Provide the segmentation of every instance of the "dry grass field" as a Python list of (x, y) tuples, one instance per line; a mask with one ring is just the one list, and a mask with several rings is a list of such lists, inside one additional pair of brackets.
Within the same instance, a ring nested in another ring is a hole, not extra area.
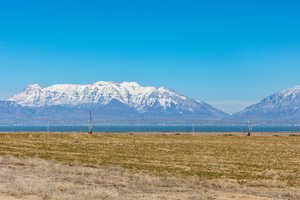
[(58, 134), (54, 133), (0, 133), (0, 199), (6, 200), (25, 199), (57, 199), (61, 200), (70, 199), (142, 199), (146, 200), (155, 199), (227, 200), (231, 199), (248, 200), (264, 200), (279, 199), (300, 200), (300, 136), (258, 136), (248, 137), (237, 134), (210, 135), (166, 134), (104, 134), (90, 135), (75, 133)]

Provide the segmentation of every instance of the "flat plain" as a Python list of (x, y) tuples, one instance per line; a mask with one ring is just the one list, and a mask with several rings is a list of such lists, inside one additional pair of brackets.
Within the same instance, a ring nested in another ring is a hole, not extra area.
[(192, 134), (178, 133), (166, 134), (158, 133), (146, 134), (132, 133), (114, 134), (102, 133), (91, 135), (80, 133), (0, 133), (0, 199), (115, 199), (178, 199), (221, 200), (238, 199), (243, 200), (300, 199), (300, 139), (299, 134), (289, 133), (258, 133), (248, 138), (244, 133), (196, 133)]

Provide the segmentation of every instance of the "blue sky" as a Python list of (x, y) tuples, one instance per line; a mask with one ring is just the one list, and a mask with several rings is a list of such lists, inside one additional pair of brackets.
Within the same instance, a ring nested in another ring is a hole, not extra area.
[(136, 81), (143, 85), (164, 86), (172, 88), (188, 96), (206, 101), (229, 112), (237, 111), (246, 105), (256, 102), (267, 95), (282, 89), (300, 85), (300, 2), (288, 0), (284, 1), (256, 0), (247, 1), (229, 0), (180, 0), (139, 0), (123, 1), (119, 0), (101, 1), (91, 0), (87, 1), (79, 0), (12, 0), (0, 2), (0, 98), (5, 98), (19, 91), (29, 84), (38, 83), (44, 86), (56, 83), (89, 83), (101, 80), (110, 81)]

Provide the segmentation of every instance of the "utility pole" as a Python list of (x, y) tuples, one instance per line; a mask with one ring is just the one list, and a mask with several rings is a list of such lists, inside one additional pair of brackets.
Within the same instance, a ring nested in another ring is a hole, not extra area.
[(93, 134), (93, 124), (92, 111), (90, 111), (89, 114), (90, 115), (89, 118), (90, 116), (89, 120), (88, 133), (89, 134)]
[(195, 127), (193, 122), (192, 125), (192, 134), (195, 135)]
[(50, 133), (50, 120), (48, 120), (47, 132)]
[(248, 120), (248, 132), (247, 136), (251, 136), (252, 128), (250, 125), (250, 122)]

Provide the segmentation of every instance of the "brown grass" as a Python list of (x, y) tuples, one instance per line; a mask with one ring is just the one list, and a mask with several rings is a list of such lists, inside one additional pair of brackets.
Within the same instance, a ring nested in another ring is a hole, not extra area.
[[(109, 198), (124, 199), (144, 199), (133, 195), (146, 195), (149, 200), (151, 195), (159, 195), (151, 199), (177, 199), (178, 195), (186, 195), (180, 199), (217, 199), (218, 195), (227, 196), (223, 193), (246, 194), (277, 199), (300, 199), (300, 195), (298, 191), (300, 187), (300, 137), (275, 137), (265, 136), (254, 137), (230, 136), (232, 137), (214, 135), (210, 136), (189, 135), (135, 134), (103, 134), (95, 135), (73, 134), (8, 134), (0, 134), (0, 155), (12, 155), (20, 158), (27, 157), (39, 158), (61, 162), (63, 165), (53, 162), (38, 161), (38, 165), (34, 163), (32, 169), (46, 169), (44, 175), (39, 175), (35, 178), (25, 181), (31, 183), (31, 187), (17, 190), (22, 192), (18, 194), (10, 191), (11, 194), (20, 195), (42, 194), (43, 186), (53, 183), (50, 189), (49, 200), (52, 192), (57, 193), (57, 184), (69, 185), (70, 192), (63, 192), (61, 199), (68, 199), (68, 195), (81, 191), (85, 194), (93, 187), (98, 188), (97, 181), (106, 185), (103, 181), (111, 180)], [(21, 180), (5, 183), (14, 185), (26, 180), (26, 171), (20, 170), (19, 176)], [(96, 197), (92, 196), (88, 199), (101, 199), (107, 193), (100, 183), (101, 189), (98, 194), (95, 190)], [(5, 173), (7, 164), (1, 164), (0, 173), (14, 176), (17, 172), (12, 171)], [(90, 172), (83, 176), (75, 177), (73, 171), (78, 169)], [(15, 168), (22, 168), (23, 163), (28, 169), (27, 160), (14, 162)], [(60, 174), (58, 169), (49, 165), (60, 166), (66, 170)], [(72, 180), (88, 177), (77, 184)], [(113, 183), (117, 185), (116, 190), (112, 190)], [(37, 171), (30, 174), (39, 174)], [(103, 179), (103, 174), (108, 175)], [(86, 185), (92, 186), (85, 189)], [(119, 195), (115, 198), (112, 194)], [(131, 181), (128, 177), (134, 177)], [(149, 181), (143, 182), (144, 178)], [(4, 179), (0, 175), (0, 180)], [(91, 184), (90, 180), (95, 180)], [(255, 199), (251, 195), (250, 199)], [(26, 191), (32, 191), (27, 194)], [(111, 177), (111, 173), (115, 179)]]
[(6, 156), (0, 158), (1, 169), (0, 172), (0, 193), (5, 194), (7, 196), (23, 199), (64, 200), (102, 200), (106, 199), (113, 200), (121, 200), (142, 199), (146, 200), (155, 199), (168, 199), (173, 200), (180, 198), (185, 199), (204, 200), (209, 198), (203, 190), (193, 190), (194, 186), (185, 181), (173, 178), (151, 176), (144, 174), (134, 173), (124, 169), (116, 167), (93, 167), (71, 166), (63, 165), (59, 163), (37, 159), (21, 159)]

